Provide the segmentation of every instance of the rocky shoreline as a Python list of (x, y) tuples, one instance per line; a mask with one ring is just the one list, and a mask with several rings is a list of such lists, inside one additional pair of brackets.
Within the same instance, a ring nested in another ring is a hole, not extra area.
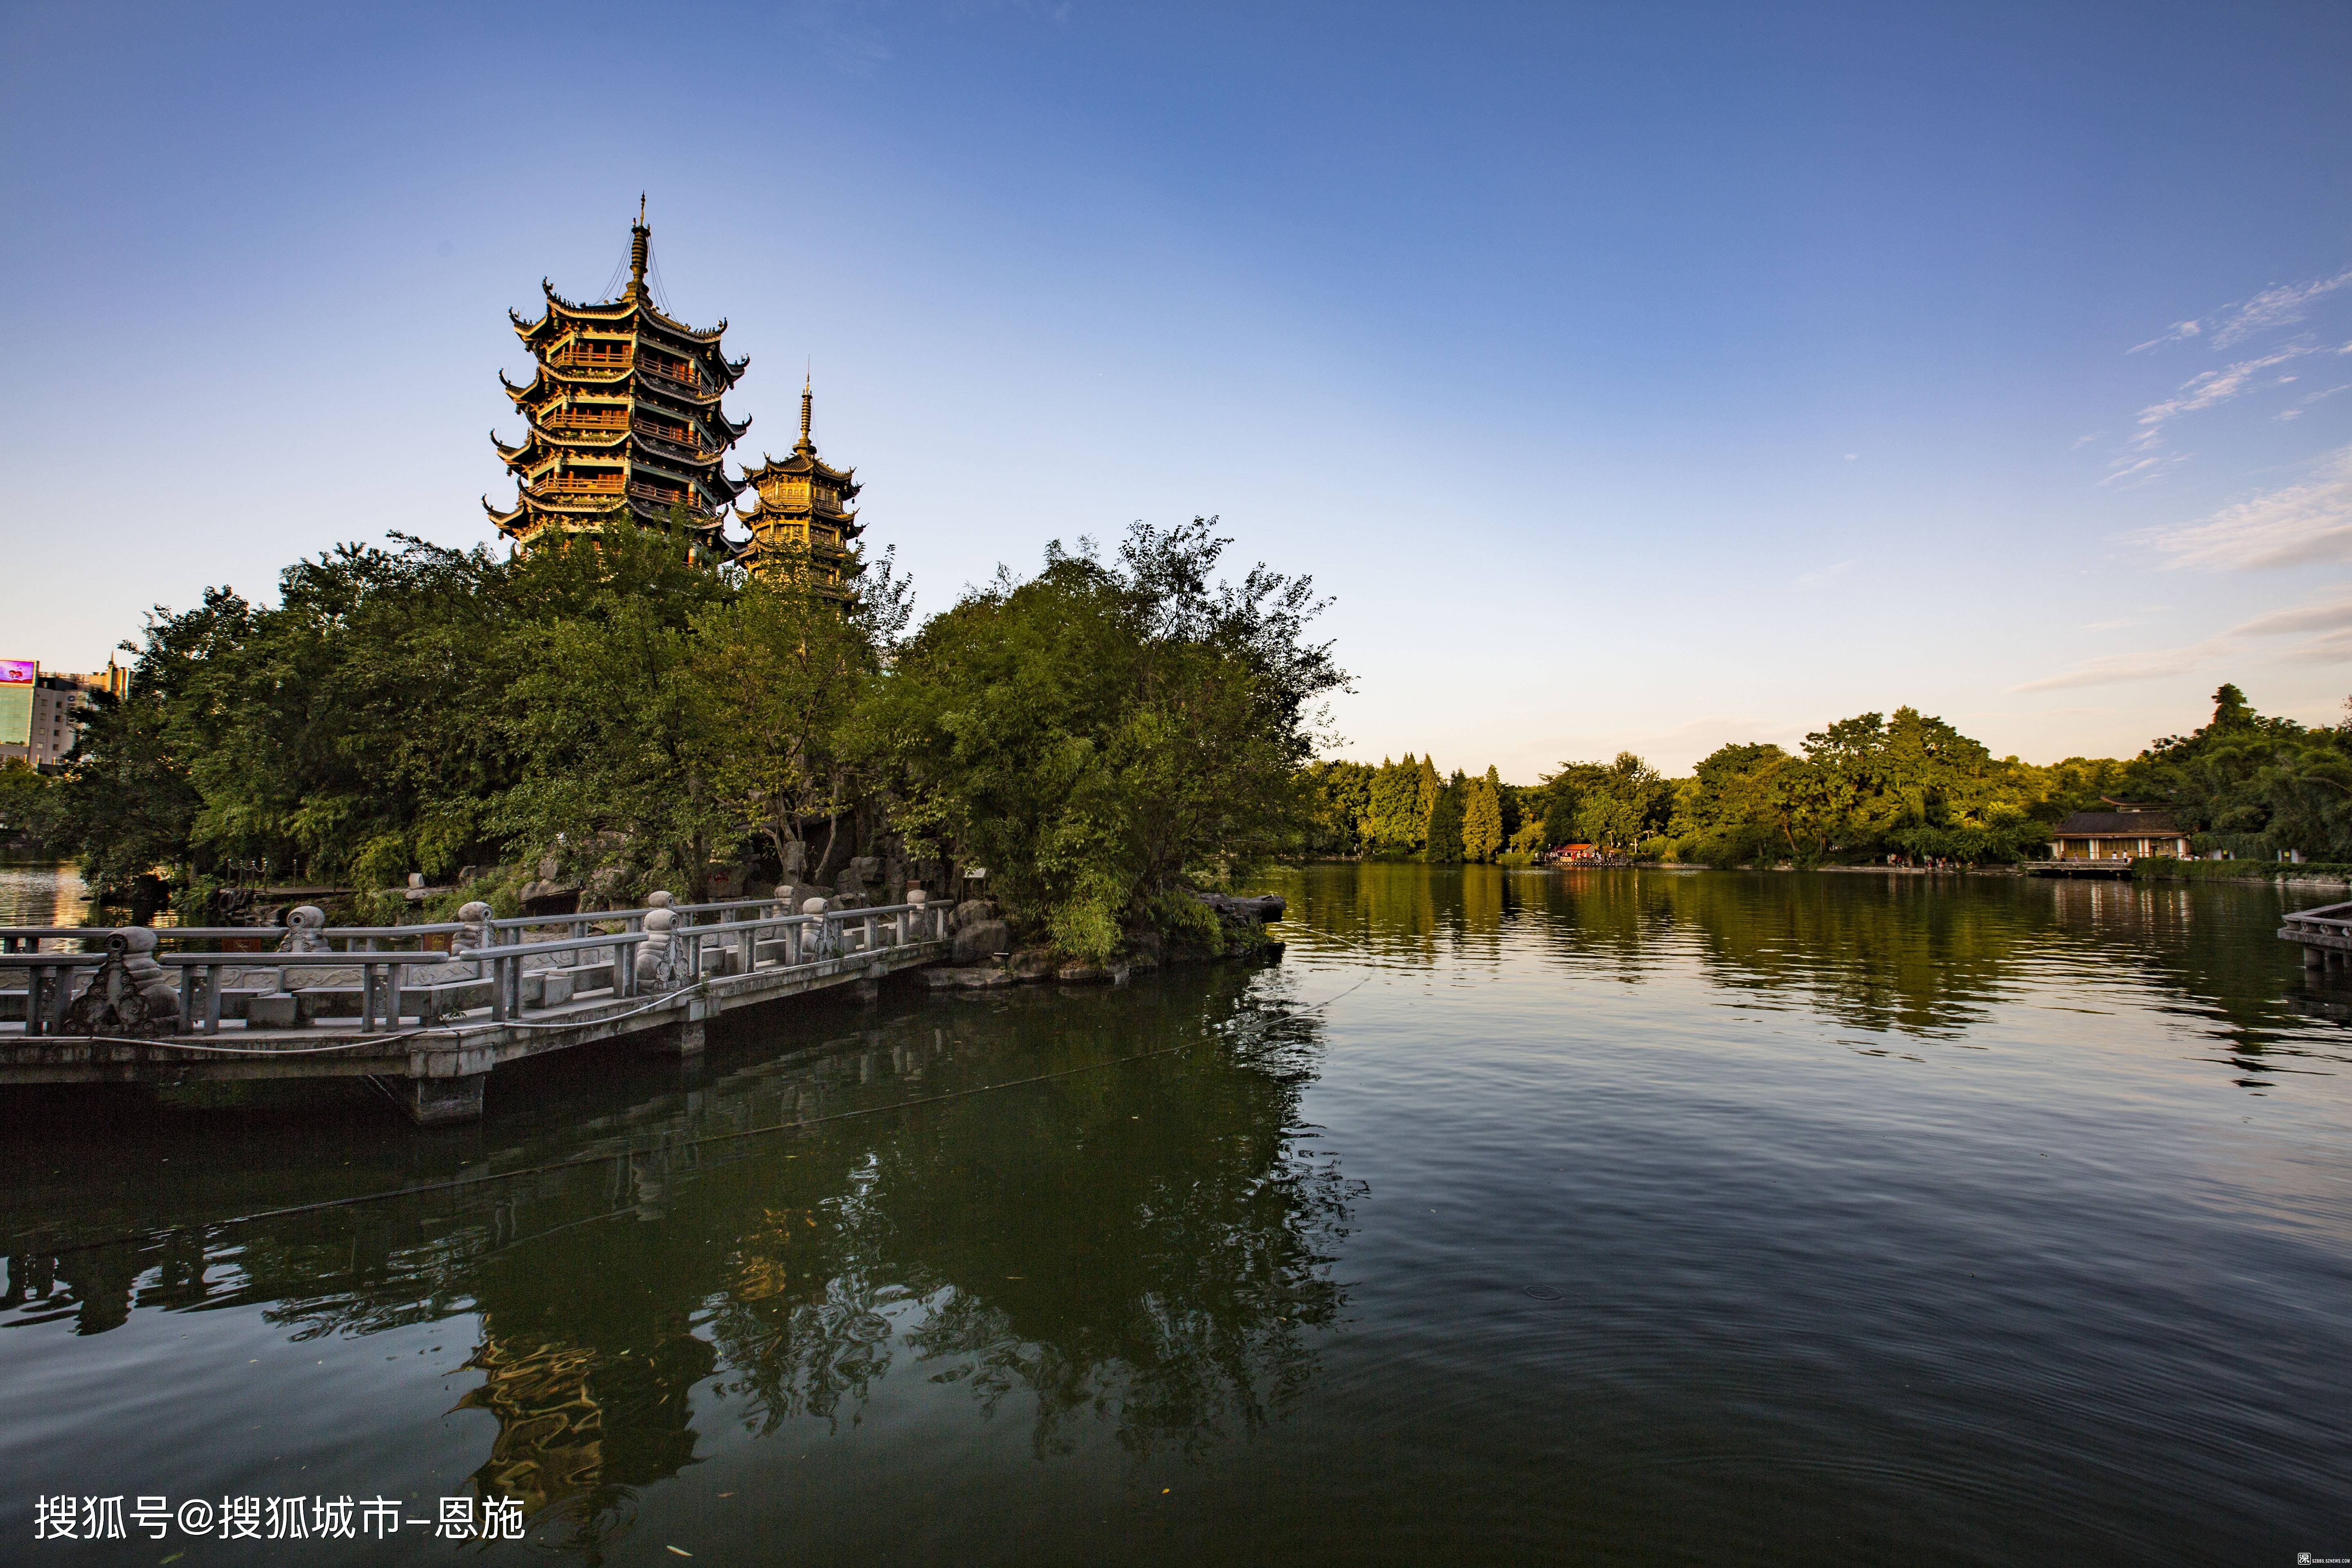
[(969, 900), (956, 906), (948, 923), (955, 942), (949, 963), (916, 972), (924, 985), (937, 991), (979, 991), (1050, 981), (1065, 984), (1123, 984), (1133, 974), (1171, 964), (1249, 957), (1279, 957), (1284, 945), (1265, 932), (1267, 924), (1282, 917), (1287, 905), (1281, 895), (1272, 893), (1244, 898), (1197, 891), (1192, 896), (1216, 916), (1222, 941), (1214, 947), (1198, 943), (1169, 947), (1152, 939), (1139, 941), (1134, 949), (1104, 964), (1076, 959), (1042, 946), (1015, 948), (1011, 926), (992, 900)]

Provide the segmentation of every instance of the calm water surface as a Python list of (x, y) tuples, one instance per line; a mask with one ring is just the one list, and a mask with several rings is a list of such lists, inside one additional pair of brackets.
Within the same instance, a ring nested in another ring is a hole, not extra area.
[[(0, 1561), (436, 1562), (469, 1552), (411, 1523), (383, 1541), (35, 1542), (37, 1495), (386, 1498), (429, 1520), (444, 1496), (520, 1499), (534, 1549), (596, 1563), (2280, 1563), (2352, 1551), (2352, 992), (2307, 987), (2276, 917), (2315, 898), (2258, 889), (1863, 876), (1462, 871), (1374, 865), (1292, 873), (1286, 961), (1140, 976), (1126, 988), (804, 1005), (730, 1026), (699, 1070), (614, 1050), (499, 1071), (482, 1126), (420, 1133), (358, 1088), (8, 1093), (0, 1151)], [(333, 1201), (508, 1172), (386, 1202)]]

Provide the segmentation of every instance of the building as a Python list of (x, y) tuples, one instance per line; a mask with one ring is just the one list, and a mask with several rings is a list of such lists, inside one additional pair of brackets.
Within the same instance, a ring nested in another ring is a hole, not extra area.
[(482, 501), (492, 521), (508, 537), (525, 542), (550, 530), (571, 531), (595, 527), (618, 510), (647, 525), (663, 526), (680, 510), (698, 542), (712, 557), (726, 558), (738, 547), (725, 538), (724, 524), (746, 481), (726, 478), (722, 460), (751, 422), (730, 420), (720, 401), (742, 375), (749, 360), (727, 360), (720, 346), (726, 321), (706, 331), (676, 321), (656, 308), (647, 286), (651, 233), (641, 216), (633, 226), (627, 285), (617, 299), (588, 305), (564, 300), (543, 279), (544, 309), (534, 322), (509, 312), (515, 330), (538, 363), (532, 381), (520, 388), (499, 377), (528, 426), (520, 444), (492, 443), (520, 487), (515, 504), (505, 511)]
[(41, 673), (37, 661), (0, 661), (0, 759), (19, 759), (39, 768), (62, 763), (79, 740), (83, 725), (86, 697), (93, 691), (106, 691), (118, 698), (127, 693), (129, 668), (110, 661), (106, 670), (91, 674)]
[(804, 384), (799, 438), (789, 458), (780, 462), (764, 454), (761, 467), (745, 471), (744, 480), (757, 491), (752, 510), (737, 515), (751, 532), (740, 558), (751, 570), (768, 572), (805, 558), (819, 592), (840, 601), (851, 596), (845, 584), (853, 568), (855, 541), (862, 530), (847, 504), (859, 491), (853, 470), (835, 470), (818, 458), (812, 437), (813, 391)]
[(2113, 810), (2074, 813), (2058, 826), (2050, 847), (2053, 862), (2127, 863), (2131, 858), (2157, 857), (2190, 858), (2189, 837), (2178, 826), (2167, 808), (2102, 799)]

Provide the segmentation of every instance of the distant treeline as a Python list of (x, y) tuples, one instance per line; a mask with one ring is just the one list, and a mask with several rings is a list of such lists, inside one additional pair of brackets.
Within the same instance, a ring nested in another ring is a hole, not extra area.
[(1569, 842), (1592, 843), (1605, 853), (1718, 865), (1878, 859), (1894, 853), (1914, 860), (2010, 861), (2042, 855), (2057, 824), (2074, 811), (2103, 809), (2102, 797), (2166, 806), (2200, 848), (2264, 859), (2289, 849), (2325, 860), (2352, 859), (2352, 703), (2345, 725), (2316, 728), (2253, 712), (2237, 686), (2222, 686), (2210, 723), (2188, 734), (2160, 738), (2133, 759), (2072, 758), (2045, 767), (1999, 757), (1945, 721), (1909, 708), (1845, 719), (1807, 737), (1797, 753), (1769, 742), (1727, 744), (1699, 763), (1689, 778), (1668, 778), (1630, 752), (1609, 762), (1569, 762), (1531, 786), (1504, 784), (1492, 765), (1481, 775), (1440, 772), (1427, 756), (1373, 763), (1323, 760), (1304, 772), (1316, 818), (1313, 854), (1520, 864)]

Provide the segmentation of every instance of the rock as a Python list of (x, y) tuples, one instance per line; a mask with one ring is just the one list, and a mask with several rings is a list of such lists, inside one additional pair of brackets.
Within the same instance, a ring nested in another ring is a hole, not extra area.
[(952, 963), (963, 965), (991, 961), (997, 953), (1009, 952), (1013, 945), (1012, 933), (1006, 922), (992, 919), (978, 921), (960, 928), (956, 932), (951, 956)]
[(534, 916), (573, 912), (579, 906), (582, 889), (577, 884), (561, 883), (546, 878), (525, 884), (518, 894), (522, 914)]
[(1013, 978), (1022, 982), (1039, 981), (1051, 977), (1055, 973), (1056, 966), (1055, 956), (1045, 949), (1029, 949), (1014, 952), (1006, 966)]
[(916, 972), (924, 984), (932, 990), (984, 989), (1010, 986), (1013, 983), (1012, 976), (1001, 968), (991, 965), (971, 967), (928, 967)]
[(1108, 982), (1114, 978), (1113, 973), (1105, 967), (1085, 963), (1076, 963), (1062, 965), (1055, 973), (1055, 979), (1066, 984), (1093, 984)]
[(856, 892), (842, 892), (826, 900), (828, 909), (835, 910), (862, 909), (872, 907), (863, 894)]
[(628, 869), (623, 867), (604, 867), (590, 875), (581, 898), (580, 906), (583, 910), (626, 908), (625, 900), (630, 877)]
[(1193, 897), (1224, 918), (1264, 922), (1282, 918), (1287, 907), (1284, 897), (1276, 892), (1252, 897), (1237, 897), (1217, 893), (1195, 892)]
[(836, 877), (836, 887), (845, 891), (865, 892), (880, 884), (882, 861), (877, 856), (863, 856), (850, 858)]
[(950, 919), (950, 931), (960, 931), (969, 925), (983, 921), (994, 921), (999, 918), (998, 908), (992, 900), (966, 900), (957, 905)]

